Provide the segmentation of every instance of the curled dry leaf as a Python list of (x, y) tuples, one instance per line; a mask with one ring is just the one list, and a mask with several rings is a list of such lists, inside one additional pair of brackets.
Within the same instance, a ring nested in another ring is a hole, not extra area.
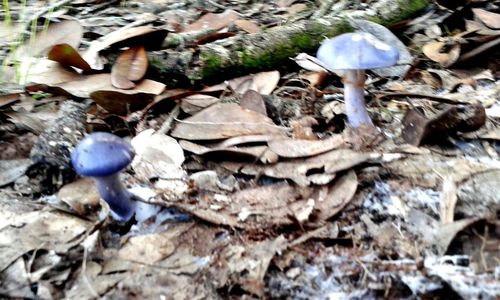
[(131, 89), (136, 85), (131, 81), (137, 81), (143, 78), (147, 70), (148, 64), (148, 60), (146, 52), (143, 46), (133, 47), (126, 50), (118, 57), (112, 68), (111, 75), (111, 81), (114, 87), (122, 89)]
[(450, 66), (455, 63), (458, 59), (460, 55), (461, 48), (460, 44), (455, 44), (448, 47), (445, 42), (438, 41), (434, 41), (427, 44), (423, 46), (422, 50), (425, 55), (430, 59), (440, 64), (441, 66), (446, 67)]
[(183, 139), (192, 140), (204, 140), (223, 139), (242, 135), (271, 134), (282, 135), (286, 133), (286, 128), (275, 125), (271, 119), (256, 112), (243, 109), (239, 105), (232, 103), (219, 103), (206, 108), (195, 115), (179, 121), (172, 132), (172, 136)]
[(58, 62), (64, 66), (73, 67), (86, 71), (91, 70), (90, 66), (80, 55), (77, 50), (76, 50), (70, 45), (66, 43), (62, 43), (64, 44), (59, 44), (52, 47), (48, 54), (48, 59)]
[(143, 46), (147, 50), (159, 50), (164, 40), (168, 33), (168, 31), (163, 29), (156, 29), (149, 26), (142, 26), (138, 27), (135, 27), (118, 30), (111, 33), (91, 43), (89, 47), (82, 57), (91, 65), (91, 67), (96, 70), (101, 70), (105, 67), (99, 57), (99, 52), (109, 47), (116, 49), (127, 47)]

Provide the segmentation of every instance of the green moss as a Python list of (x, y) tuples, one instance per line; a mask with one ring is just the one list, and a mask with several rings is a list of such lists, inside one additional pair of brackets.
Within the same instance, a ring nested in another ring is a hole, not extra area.
[[(208, 51), (202, 51), (200, 54), (200, 60), (202, 64), (202, 68), (200, 71), (200, 78), (194, 78), (194, 80), (201, 79), (206, 79), (224, 73), (227, 75), (230, 73), (235, 75), (275, 68), (279, 68), (281, 65), (290, 63), (290, 58), (302, 52), (313, 52), (317, 48), (324, 38), (335, 36), (345, 32), (349, 32), (353, 30), (352, 26), (345, 20), (340, 19), (333, 21), (333, 26), (329, 27), (319, 22), (315, 22), (303, 32), (301, 31), (291, 35), (289, 39), (285, 39), (275, 43), (272, 48), (260, 49), (261, 48), (249, 49), (245, 48), (244, 44), (239, 46), (235, 44), (231, 52), (236, 56), (230, 64), (226, 66), (217, 55)], [(233, 68), (237, 65), (237, 69)]]
[(162, 61), (156, 58), (152, 57), (150, 57), (148, 62), (150, 67), (154, 68), (155, 69), (160, 73), (166, 73), (167, 71), (166, 67), (165, 66)]
[(222, 64), (218, 56), (208, 51), (204, 52), (201, 52), (200, 56), (200, 60), (203, 65), (201, 71), (201, 75), (200, 73), (201, 78), (190, 78), (193, 80), (197, 80), (203, 78), (207, 78), (215, 75), (219, 73), (222, 67)]
[(411, 17), (417, 13), (425, 8), (429, 4), (429, 0), (395, 0), (398, 2), (394, 6), (400, 8), (391, 14), (383, 17), (381, 16), (372, 16), (367, 18), (367, 20), (383, 25), (387, 26), (401, 21)]

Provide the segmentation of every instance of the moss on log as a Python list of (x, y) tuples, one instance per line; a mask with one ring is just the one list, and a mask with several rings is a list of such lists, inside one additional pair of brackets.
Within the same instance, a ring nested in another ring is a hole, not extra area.
[(248, 73), (278, 68), (290, 62), (290, 58), (302, 52), (313, 52), (320, 44), (324, 38), (331, 37), (354, 30), (348, 20), (353, 19), (366, 19), (387, 26), (397, 23), (414, 15), (423, 9), (429, 4), (429, 0), (379, 0), (367, 10), (361, 11), (347, 11), (335, 16), (330, 15), (314, 20), (306, 20), (282, 26), (277, 26), (260, 33), (240, 35), (202, 45), (195, 49), (188, 49), (177, 51), (169, 49), (153, 53), (150, 59), (152, 66), (156, 68), (157, 74), (167, 84), (179, 85), (179, 81), (189, 84), (205, 81), (218, 81), (235, 76)]

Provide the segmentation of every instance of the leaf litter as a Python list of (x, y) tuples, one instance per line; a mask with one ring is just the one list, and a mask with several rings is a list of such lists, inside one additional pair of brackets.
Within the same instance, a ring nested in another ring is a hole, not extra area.
[[(2, 87), (0, 114), (0, 187), (0, 294), (12, 298), (83, 299), (132, 297), (178, 299), (273, 298), (299, 299), (468, 298), (494, 299), (500, 296), (498, 238), (500, 125), (497, 55), (499, 3), (483, 1), (425, 1), (427, 10), (381, 25), (366, 20), (375, 11), (382, 16), (391, 10), (376, 10), (391, 5), (380, 0), (366, 4), (325, 1), (320, 5), (281, 1), (265, 3), (239, 1), (192, 3), (128, 1), (122, 4), (86, 0), (44, 9), (33, 4), (47, 23), (35, 22), (32, 39), (9, 38), (20, 46), (0, 47), (8, 81), (13, 82), (12, 72), (25, 72), (25, 89)], [(244, 52), (244, 64), (252, 65), (254, 74), (234, 70), (203, 81), (187, 71), (204, 69), (204, 49), (218, 49), (223, 56), (244, 46), (237, 38), (252, 39), (281, 27), (284, 35), (312, 19), (346, 17), (352, 30), (368, 32), (398, 48), (400, 59), (397, 67), (368, 71), (365, 96), (370, 116), (386, 139), (361, 149), (347, 123), (341, 78), (327, 72), (313, 56), (321, 41), (292, 39), (299, 46), (286, 54), (287, 64), (277, 66), (269, 56), (261, 66), (251, 55), (254, 49)], [(130, 140), (137, 156), (121, 178), (139, 202), (135, 224), (116, 224), (90, 178), (77, 178), (62, 153), (71, 153), (74, 145), (86, 132), (109, 131)], [(184, 77), (167, 77), (164, 64), (171, 58)], [(10, 13), (15, 25), (24, 21), (23, 8), (13, 2)], [(63, 115), (73, 99), (82, 104), (79, 116)], [(36, 145), (37, 156), (51, 160), (32, 159), (31, 146)], [(58, 158), (64, 168), (49, 168)], [(67, 122), (78, 124), (78, 131), (63, 125)], [(297, 50), (311, 42), (308, 53)]]

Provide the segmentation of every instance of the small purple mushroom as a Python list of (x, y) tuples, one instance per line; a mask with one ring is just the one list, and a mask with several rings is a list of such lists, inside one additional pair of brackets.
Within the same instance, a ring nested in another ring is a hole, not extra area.
[(355, 128), (359, 127), (363, 125), (373, 127), (373, 124), (366, 109), (364, 98), (365, 70), (386, 67), (396, 64), (399, 58), (399, 53), (397, 49), (375, 38), (372, 34), (362, 32), (360, 33), (346, 33), (327, 40), (320, 46), (317, 52), (317, 57), (328, 70), (335, 72), (343, 77), (344, 89), (344, 98), (348, 120), (350, 125)]
[(119, 175), (120, 171), (129, 165), (134, 156), (134, 151), (131, 145), (119, 137), (110, 133), (100, 132), (96, 132), (87, 136), (78, 144), (73, 152), (71, 157), (73, 166), (77, 173), (82, 176), (89, 176), (94, 178), (100, 195), (108, 204), (112, 212), (112, 217), (119, 221), (129, 221), (135, 212), (135, 202), (131, 198), (131, 193), (124, 187), (120, 181)]

